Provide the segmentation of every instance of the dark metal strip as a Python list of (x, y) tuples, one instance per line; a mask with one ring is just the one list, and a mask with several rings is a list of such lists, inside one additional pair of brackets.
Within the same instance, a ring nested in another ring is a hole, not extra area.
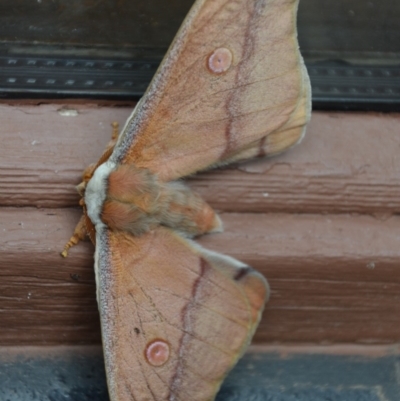
[[(0, 96), (6, 98), (24, 98), (29, 97), (56, 98), (74, 97), (83, 98), (108, 98), (119, 99), (136, 98), (142, 96), (157, 68), (160, 60), (142, 60), (136, 61), (103, 59), (50, 57), (8, 56), (0, 56)], [(400, 66), (366, 66), (342, 65), (332, 62), (306, 63), (308, 68), (312, 84), (314, 108), (347, 108), (364, 109), (384, 108), (400, 110)]]

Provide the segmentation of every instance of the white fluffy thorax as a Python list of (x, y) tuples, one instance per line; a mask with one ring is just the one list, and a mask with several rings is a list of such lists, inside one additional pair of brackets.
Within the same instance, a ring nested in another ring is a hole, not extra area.
[(84, 199), (86, 205), (87, 213), (92, 222), (95, 226), (104, 225), (100, 219), (103, 204), (106, 198), (107, 184), (107, 179), (110, 173), (114, 170), (116, 166), (114, 162), (108, 161), (98, 167), (95, 171), (92, 177), (89, 181), (86, 186)]

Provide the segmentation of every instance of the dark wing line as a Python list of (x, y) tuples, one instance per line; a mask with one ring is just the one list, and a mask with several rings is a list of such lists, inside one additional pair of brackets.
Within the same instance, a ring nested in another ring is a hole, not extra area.
[[(233, 86), (224, 90), (215, 92), (206, 96), (208, 97), (213, 96), (220, 93), (229, 92), (233, 92), (237, 90), (245, 87), (251, 85), (260, 83), (276, 79), (279, 79), (297, 69), (297, 65), (292, 68), (286, 71), (281, 74), (251, 82), (247, 82), (241, 85)], [(256, 113), (261, 112), (266, 110), (270, 110), (279, 107), (286, 104), (282, 104), (278, 105), (272, 107), (260, 109), (253, 112), (252, 113)], [(200, 121), (195, 121), (199, 123), (205, 122), (208, 123), (219, 121), (229, 120), (231, 118), (227, 117), (228, 118), (214, 120)], [(250, 71), (253, 71), (254, 69), (259, 63), (262, 59), (254, 65)], [(247, 115), (251, 113), (245, 114), (238, 114), (237, 117)], [(154, 144), (158, 144), (158, 141), (155, 141)], [(197, 59), (192, 65), (199, 60)], [(267, 57), (266, 54), (263, 59)], [(282, 39), (283, 42), (286, 39)], [(195, 106), (191, 107), (195, 109)], [(187, 110), (190, 112), (190, 109)]]
[[(244, 83), (240, 85), (236, 85), (231, 87), (205, 95), (200, 99), (199, 103), (203, 103), (200, 101), (204, 98), (215, 97), (213, 96), (223, 93), (228, 92), (228, 93), (237, 91), (251, 85), (254, 85), (273, 80), (281, 78), (295, 70), (297, 70), (296, 66), (286, 71), (281, 74), (253, 81)], [(193, 122), (202, 123), (209, 123), (230, 120), (230, 116), (220, 119), (202, 121), (196, 120)], [(270, 110), (286, 104), (282, 102), (282, 104), (254, 111), (252, 112), (260, 112), (266, 110)], [(191, 111), (196, 108), (197, 103), (193, 103), (187, 110), (189, 115)], [(234, 117), (240, 117), (248, 114), (238, 114)], [(192, 119), (189, 124), (193, 123)], [(159, 142), (153, 142), (156, 144)]]
[[(135, 348), (131, 347), (133, 349), (137, 359), (140, 365), (140, 370), (144, 379), (145, 383), (146, 381), (146, 386), (149, 390), (154, 400), (154, 401), (158, 401), (159, 399), (155, 397), (155, 396), (152, 390), (145, 374), (141, 360), (142, 360), (143, 356), (138, 354)], [(149, 365), (148, 366), (151, 370), (159, 379), (171, 393), (171, 389), (168, 383), (166, 383), (163, 379), (158, 373), (153, 366)], [(129, 368), (129, 363), (124, 357), (124, 361), (127, 365)]]
[(143, 322), (142, 320), (139, 312), (140, 310), (139, 306), (133, 294), (129, 292), (128, 294), (129, 294), (132, 299), (133, 303), (134, 302), (136, 309), (136, 313), (139, 321), (139, 325), (141, 330), (141, 333), (145, 333), (145, 331), (143, 327)]
[[(214, 281), (209, 278), (205, 277), (202, 278), (202, 279), (207, 282), (214, 285), (223, 291), (224, 291), (229, 294), (233, 296), (237, 295), (233, 293), (226, 288), (219, 285), (219, 283)], [(187, 267), (191, 272), (195, 274), (199, 277), (200, 275), (196, 272), (188, 267)], [(225, 273), (220, 273), (223, 274)]]
[[(279, 79), (292, 72), (292, 71), (297, 69), (297, 67), (294, 67), (290, 69), (281, 74), (270, 77), (257, 80), (249, 82), (229, 88), (215, 92), (214, 92), (209, 96), (213, 96), (220, 93), (228, 92), (233, 91), (237, 89), (243, 88), (250, 85), (257, 84), (275, 79)], [(279, 106), (274, 106), (269, 108), (261, 109), (261, 111), (266, 110), (272, 109), (277, 107)], [(225, 119), (221, 119), (217, 120), (210, 120), (213, 121), (218, 121), (223, 120)]]
[[(130, 347), (136, 356), (136, 359), (140, 365), (140, 370), (141, 372), (147, 387), (149, 390), (154, 400), (154, 401), (158, 401), (154, 394), (152, 390), (145, 374), (141, 360), (143, 357), (143, 355), (138, 355), (138, 352), (135, 346), (134, 347), (132, 343), (130, 343), (131, 347)], [(142, 320), (139, 311), (138, 305), (133, 294), (129, 293), (135, 305), (137, 310), (136, 314), (139, 320), (139, 325), (142, 333), (144, 333)], [(129, 366), (129, 362), (125, 359), (125, 355), (124, 358), (125, 363)], [(165, 384), (162, 380), (161, 381)]]
[[(155, 401), (159, 401), (155, 397), (153, 392), (148, 381), (145, 373), (143, 368), (142, 361), (143, 355), (139, 355), (137, 350), (133, 345), (131, 348), (135, 354), (136, 358), (140, 365), (141, 369), (140, 369), (146, 383), (146, 384), (150, 391)], [(154, 367), (149, 364), (148, 366), (152, 371), (160, 380), (166, 387), (171, 393), (172, 390), (169, 384), (165, 382), (155, 369), (155, 367)], [(145, 333), (144, 328), (143, 330), (142, 322), (140, 317), (140, 313), (138, 312), (137, 314), (140, 322), (141, 332)], [(137, 311), (139, 311), (138, 303), (136, 301), (133, 295), (131, 294), (130, 294), (134, 303), (135, 303)], [(153, 305), (155, 308), (155, 305), (152, 300), (148, 296), (145, 292), (144, 294)], [(124, 360), (128, 365), (129, 367), (129, 363), (128, 363), (125, 358)], [(161, 318), (162, 318), (161, 314), (156, 310), (157, 314), (158, 312)], [(141, 288), (139, 284), (137, 282), (137, 285)], [(164, 324), (164, 321), (160, 322)], [(170, 342), (168, 339), (166, 340)]]
[[(137, 401), (136, 397), (134, 395), (131, 390), (130, 386), (127, 385), (127, 381), (125, 377), (124, 378), (124, 386), (127, 392), (128, 393), (130, 394), (133, 400), (133, 401)], [(155, 401), (157, 401), (156, 399)]]
[[(288, 102), (277, 105), (271, 107), (265, 108), (260, 109), (246, 113), (242, 113), (235, 116), (236, 117), (250, 116), (253, 114), (268, 110), (272, 110), (276, 108), (282, 107), (288, 104), (289, 104), (293, 103), (289, 101)], [(149, 149), (158, 144), (164, 142), (164, 138), (160, 138), (160, 140), (154, 141), (153, 140), (152, 144), (147, 147)], [(227, 118), (215, 120), (210, 120), (204, 121), (207, 123), (211, 123), (215, 121), (231, 120), (228, 116)], [(185, 156), (192, 154), (192, 153), (195, 154), (199, 153), (197, 149), (193, 149), (193, 151), (192, 152), (186, 151)], [(273, 131), (270, 133), (274, 132), (286, 124), (287, 120), (283, 123)], [(202, 152), (206, 152), (210, 149), (212, 149), (216, 147), (217, 146), (213, 146), (206, 149)], [(197, 123), (201, 123), (203, 122), (197, 121), (195, 122)], [(192, 124), (193, 122), (192, 120), (192, 122), (187, 124)], [(257, 138), (261, 140), (262, 137)], [(294, 104), (294, 110), (295, 108), (296, 104), (295, 106)], [(178, 158), (180, 157), (174, 157), (176, 158), (174, 159)]]
[[(195, 301), (194, 300), (194, 304), (200, 306), (205, 309), (209, 310), (209, 311), (218, 315), (230, 321), (243, 327), (247, 327), (246, 325), (240, 322), (213, 309), (208, 306), (207, 306), (202, 303)], [(156, 287), (152, 289), (154, 290), (166, 293), (180, 299), (182, 299), (188, 302), (192, 300), (182, 296), (180, 296), (164, 289), (157, 287)], [(247, 311), (244, 309), (239, 309), (245, 311)]]
[[(229, 356), (231, 356), (231, 354), (221, 349), (216, 346), (205, 341), (205, 340), (198, 337), (195, 334), (188, 331), (184, 330), (180, 327), (177, 326), (171, 322), (157, 309), (157, 313), (159, 314), (162, 319), (162, 323), (168, 324), (170, 326), (174, 328), (182, 333), (186, 334), (203, 343), (211, 348), (213, 348)], [(146, 296), (148, 296), (147, 293)]]
[[(220, 285), (219, 284), (218, 282), (214, 281), (207, 277), (204, 277), (201, 279), (215, 286), (229, 294), (233, 296), (235, 296), (237, 295), (233, 293), (226, 288)], [(242, 289), (237, 285), (236, 286), (241, 292), (243, 296), (247, 299), (247, 298)], [(218, 272), (222, 275), (231, 279), (228, 275), (222, 272)], [(188, 267), (187, 267), (190, 271), (198, 275), (199, 276), (197, 273)], [(211, 265), (213, 264), (209, 262)]]
[[(154, 311), (159, 315), (162, 320), (160, 324), (166, 323), (172, 327), (173, 327), (183, 333), (185, 333), (196, 339), (201, 342), (219, 351), (228, 355), (231, 355), (225, 351), (220, 349), (214, 345), (208, 343), (202, 339), (197, 337), (192, 333), (186, 331), (170, 322), (160, 311), (153, 299), (134, 278), (130, 272), (131, 277), (135, 280), (136, 283), (148, 300), (153, 306), (154, 307)], [(139, 310), (138, 305), (133, 295), (131, 295), (132, 298), (136, 305)], [(167, 340), (169, 340), (168, 337)]]
[[(187, 72), (190, 71), (192, 66), (196, 64), (198, 61), (206, 55), (202, 54), (195, 58), (192, 63), (188, 65), (186, 69), (181, 71), (180, 75), (174, 74), (174, 80), (169, 79), (168, 86), (173, 86), (173, 83), (179, 81), (182, 76), (187, 76)], [(217, 37), (222, 37), (224, 38), (217, 41), (222, 43), (223, 43), (230, 39), (226, 36), (220, 36), (225, 32), (224, 28), (231, 23), (226, 19), (224, 25), (220, 27), (219, 32), (208, 40), (204, 45), (208, 45), (212, 42), (217, 40)], [(220, 6), (210, 18), (209, 20), (213, 20), (215, 15), (221, 12), (219, 11), (226, 6), (226, 2)], [(270, 40), (276, 42), (288, 40), (287, 39), (286, 35), (284, 38), (277, 40), (276, 38)], [(196, 33), (201, 27), (192, 33), (194, 36)], [(250, 25), (250, 21), (246, 24), (246, 25)], [(248, 11), (249, 17), (251, 17), (251, 15)], [(164, 88), (164, 92), (166, 92), (166, 88)], [(252, 18), (247, 18), (248, 21)], [(177, 58), (180, 58), (180, 53), (179, 55)], [(262, 60), (268, 56), (266, 55)], [(187, 32), (186, 36), (189, 34)], [(253, 68), (258, 64), (257, 63)], [(287, 7), (290, 8), (290, 6)], [(240, 88), (240, 86), (237, 87)]]
[[(188, 240), (184, 238), (180, 235), (172, 230), (167, 228), (169, 234), (176, 235), (181, 240), (183, 240), (184, 246), (188, 247), (191, 251), (192, 250), (195, 255), (200, 256), (201, 256), (196, 247), (193, 251), (192, 246), (192, 245)], [(220, 289), (224, 291), (233, 296), (237, 295), (233, 293), (226, 288), (221, 286), (218, 282), (215, 282), (206, 277), (202, 277), (202, 280), (204, 280), (214, 285)], [(129, 274), (132, 279), (145, 294), (147, 296), (149, 296), (144, 290), (131, 271)], [(201, 277), (200, 276), (197, 272), (188, 266), (185, 267), (192, 273), (195, 274), (196, 279), (197, 278)], [(155, 308), (155, 304), (151, 298), (149, 298), (149, 299)], [(227, 276), (224, 272), (218, 272), (221, 274), (225, 276)], [(237, 287), (242, 291), (240, 287), (238, 285)]]
[[(155, 321), (149, 323), (156, 323), (160, 324), (164, 323), (164, 318), (162, 314), (159, 311), (156, 304), (150, 295), (145, 291), (143, 287), (135, 278), (132, 272), (128, 272), (131, 278), (141, 290), (144, 295), (153, 308), (152, 311), (153, 312), (157, 313), (161, 319), (161, 322), (157, 322)], [(138, 303), (137, 303), (135, 298), (133, 294), (130, 294), (135, 304), (138, 311), (139, 311)], [(167, 338), (167, 341), (169, 341), (169, 338)], [(139, 312), (138, 315), (139, 317)]]
[[(205, 55), (199, 55), (199, 57), (194, 60), (189, 66), (178, 75), (176, 76), (175, 81), (179, 81), (182, 76), (186, 76), (188, 71), (190, 71), (191, 67), (197, 63)], [(277, 44), (286, 40), (290, 39), (290, 34), (282, 37), (268, 39), (263, 43), (268, 42), (273, 42)], [(255, 63), (249, 71), (252, 72), (257, 65), (266, 58), (269, 56), (266, 54), (256, 63)], [(219, 35), (225, 31), (224, 29), (229, 23), (226, 19), (226, 25), (222, 26), (218, 34)], [(209, 45), (211, 42), (216, 41), (217, 36), (213, 36), (211, 39), (206, 42), (206, 45)], [(225, 3), (215, 13), (210, 19), (211, 21), (214, 15), (219, 13), (221, 8), (225, 7)], [(222, 44), (230, 38), (224, 36), (224, 40), (219, 40)], [(248, 22), (246, 25), (250, 25), (250, 19), (252, 18), (247, 18)], [(233, 87), (234, 89), (242, 87), (241, 85)], [(287, 9), (292, 8), (288, 4)], [(193, 34), (197, 33), (194, 30)], [(249, 17), (251, 16), (249, 12)], [(240, 65), (238, 64), (236, 68)], [(265, 79), (269, 80), (270, 78)], [(262, 82), (262, 80), (258, 82)], [(276, 77), (279, 78), (279, 76)], [(172, 85), (172, 80), (171, 83)]]

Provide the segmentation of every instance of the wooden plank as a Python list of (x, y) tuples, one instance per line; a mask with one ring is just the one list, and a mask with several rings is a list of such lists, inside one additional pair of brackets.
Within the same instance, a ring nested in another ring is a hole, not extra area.
[[(256, 337), (256, 342), (308, 342), (323, 343), (330, 342), (387, 343), (400, 341), (400, 216), (392, 216), (385, 219), (372, 216), (331, 215), (245, 214), (223, 213), (226, 232), (202, 237), (199, 242), (209, 248), (232, 255), (252, 265), (268, 277), (272, 290), (272, 295)], [(63, 259), (58, 255), (81, 213), (76, 209), (0, 208), (0, 231), (2, 235), (0, 243), (0, 318), (2, 325), (0, 332), (0, 344), (63, 344), (96, 343), (100, 341), (92, 258), (93, 248), (90, 243), (84, 243), (72, 250), (69, 258)]]
[[(398, 155), (400, 140), (398, 133), (400, 114), (375, 114), (318, 112), (314, 114), (303, 143), (285, 154), (274, 158), (196, 175), (190, 179), (190, 185), (217, 209), (225, 211), (334, 213), (339, 212), (382, 213), (400, 213), (400, 159)], [(12, 106), (1, 104), (0, 109), (0, 119), (2, 123), (2, 145), (0, 149), (0, 206), (29, 206), (58, 208), (76, 205), (78, 200), (74, 187), (80, 180), (81, 173), (85, 166), (97, 160), (110, 136), (110, 123), (115, 120), (123, 124), (132, 107), (104, 107), (93, 105), (76, 104), (26, 105)]]
[[(79, 181), (84, 167), (98, 159), (110, 138), (111, 130), (110, 123), (114, 120), (123, 124), (129, 114), (129, 108), (104, 108), (93, 105), (88, 106), (80, 104), (72, 106), (58, 104), (38, 106), (8, 106), (0, 105), (0, 119), (3, 123), (2, 130), (2, 144), (0, 152), (0, 177), (1, 196), (0, 205), (7, 206), (17, 205), (22, 206), (54, 207), (75, 206), (78, 198), (74, 187)], [(110, 113), (104, 113), (106, 109)]]

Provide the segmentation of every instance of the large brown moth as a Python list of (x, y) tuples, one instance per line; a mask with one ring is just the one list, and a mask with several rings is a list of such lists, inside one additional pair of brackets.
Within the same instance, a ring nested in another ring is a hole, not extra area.
[(84, 215), (62, 254), (88, 234), (96, 246), (95, 268), (105, 362), (109, 392), (112, 401), (204, 401), (213, 400), (224, 378), (246, 349), (258, 324), (269, 292), (266, 280), (248, 266), (230, 257), (203, 249), (188, 238), (221, 230), (222, 224), (212, 208), (178, 179), (208, 168), (259, 156), (273, 155), (283, 151), (301, 140), (310, 116), (310, 88), (308, 76), (298, 48), (296, 26), (297, 0), (197, 0), (185, 20), (144, 96), (128, 119), (119, 136), (115, 135), (97, 164), (88, 167), (79, 186)]

